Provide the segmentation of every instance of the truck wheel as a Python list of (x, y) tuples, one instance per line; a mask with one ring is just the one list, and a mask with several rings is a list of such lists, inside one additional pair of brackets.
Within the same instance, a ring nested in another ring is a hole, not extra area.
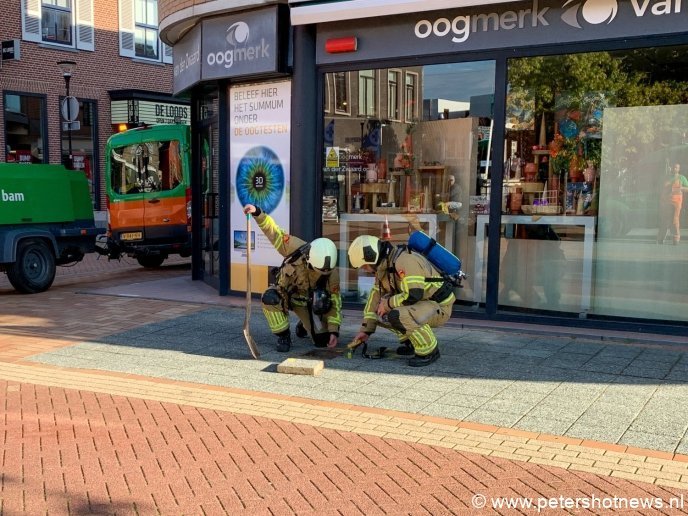
[(7, 272), (8, 280), (17, 291), (24, 293), (36, 293), (45, 291), (51, 286), (54, 280), (56, 271), (55, 258), (52, 251), (44, 242), (36, 240), (21, 241), (17, 249), (16, 261), (8, 268)]
[(146, 255), (144, 256), (138, 256), (137, 259), (138, 263), (143, 267), (148, 268), (157, 268), (161, 266), (164, 261), (166, 257), (163, 255)]

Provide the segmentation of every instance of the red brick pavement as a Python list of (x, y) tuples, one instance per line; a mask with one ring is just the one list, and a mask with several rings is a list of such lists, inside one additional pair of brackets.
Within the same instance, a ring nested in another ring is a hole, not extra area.
[[(473, 514), (472, 497), (477, 494), (491, 497), (569, 498), (615, 497), (661, 498), (664, 502), (688, 492), (660, 486), (469, 453), (252, 416), (119, 396), (0, 380), (0, 436), (0, 514), (259, 514)], [(629, 511), (633, 514), (678, 514), (676, 509)], [(481, 513), (535, 513), (535, 510), (483, 509)], [(578, 510), (577, 514), (607, 512)]]
[[(176, 255), (170, 256), (159, 269), (145, 269), (138, 264), (135, 259), (125, 256), (118, 260), (110, 260), (106, 257), (91, 253), (86, 255), (82, 261), (69, 265), (57, 267), (55, 280), (51, 290), (57, 287), (72, 288), (84, 288), (91, 283), (96, 283), (100, 287), (119, 285), (125, 283), (131, 283), (154, 280), (179, 275), (180, 270), (190, 270), (190, 258), (182, 258)], [(0, 293), (14, 293), (14, 290), (7, 279), (6, 274), (0, 272)]]

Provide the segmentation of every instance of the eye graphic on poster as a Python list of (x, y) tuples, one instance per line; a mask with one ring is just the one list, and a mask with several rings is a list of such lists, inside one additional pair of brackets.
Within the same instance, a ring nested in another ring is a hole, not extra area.
[(263, 146), (258, 146), (250, 149), (242, 158), (238, 164), (236, 178), (236, 191), (242, 206), (248, 204), (258, 205), (266, 214), (272, 212), (278, 205), (282, 197), (285, 185), (284, 170), (279, 158), (270, 148)]

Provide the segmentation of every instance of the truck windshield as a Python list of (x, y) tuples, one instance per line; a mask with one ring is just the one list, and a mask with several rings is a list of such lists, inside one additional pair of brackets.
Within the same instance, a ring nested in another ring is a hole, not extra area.
[(176, 188), (183, 180), (180, 150), (180, 145), (178, 140), (139, 143), (113, 148), (110, 155), (110, 182), (112, 190), (116, 193), (125, 195), (152, 192), (160, 192)]

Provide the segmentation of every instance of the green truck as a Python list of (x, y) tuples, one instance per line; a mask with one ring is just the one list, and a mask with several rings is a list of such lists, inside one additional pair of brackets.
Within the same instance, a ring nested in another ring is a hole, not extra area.
[(33, 165), (0, 163), (0, 271), (6, 272), (9, 281), (16, 290), (23, 293), (37, 293), (49, 289), (55, 278), (56, 266), (81, 261), (86, 253), (97, 252), (96, 238), (106, 230), (96, 227), (87, 179), (83, 173), (66, 169), (61, 165)]

